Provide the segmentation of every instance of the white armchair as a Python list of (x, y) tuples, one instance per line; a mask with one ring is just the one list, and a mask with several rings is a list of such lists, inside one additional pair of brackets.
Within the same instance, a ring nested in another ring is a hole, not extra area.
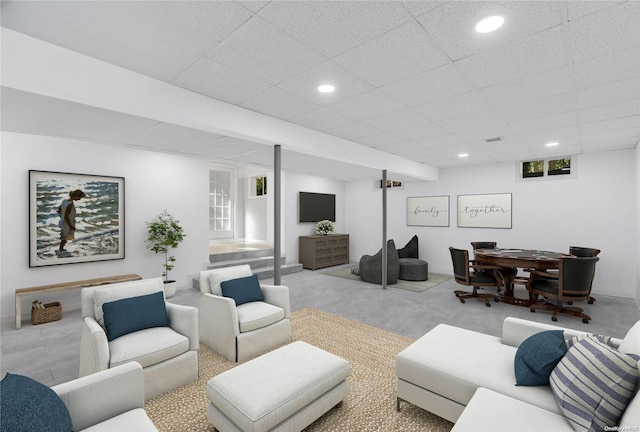
[(199, 276), (201, 294), (200, 309), (200, 340), (223, 356), (232, 361), (240, 362), (276, 346), (289, 342), (291, 337), (289, 291), (287, 286), (259, 284), (264, 297), (264, 301), (255, 301), (237, 306), (233, 298), (223, 297), (220, 283), (253, 275), (249, 264), (231, 267), (202, 271)]
[(52, 387), (66, 405), (70, 415), (74, 431), (80, 431), (88, 428), (92, 431), (117, 431), (158, 432), (156, 428), (147, 415), (144, 408), (144, 375), (141, 365), (135, 362), (131, 362), (116, 367), (80, 378)]
[(80, 377), (133, 361), (140, 363), (143, 367), (145, 399), (152, 398), (198, 378), (198, 351), (199, 347), (198, 308), (164, 302), (169, 326), (148, 328), (126, 334), (109, 341), (104, 323), (103, 304), (113, 301), (163, 292), (162, 278), (154, 278), (95, 287), (84, 288), (81, 293), (83, 323), (80, 354)]

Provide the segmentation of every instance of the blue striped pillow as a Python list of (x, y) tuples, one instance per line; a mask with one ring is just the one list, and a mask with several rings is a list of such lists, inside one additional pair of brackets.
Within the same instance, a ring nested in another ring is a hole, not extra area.
[(566, 418), (572, 425), (576, 431), (603, 431), (617, 425), (638, 384), (639, 376), (637, 355), (621, 353), (607, 344), (608, 340), (602, 336), (580, 336), (571, 341), (571, 346), (564, 357), (552, 372), (550, 378), (550, 384), (555, 397)]

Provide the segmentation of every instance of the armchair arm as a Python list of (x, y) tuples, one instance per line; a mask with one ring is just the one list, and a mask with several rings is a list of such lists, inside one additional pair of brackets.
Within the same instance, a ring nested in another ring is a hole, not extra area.
[(538, 276), (542, 276), (546, 278), (552, 278), (559, 279), (559, 273), (557, 272), (549, 272), (541, 270), (531, 269), (524, 269), (525, 272), (529, 272), (530, 273), (532, 277)]
[(201, 294), (199, 314), (199, 322), (200, 340), (220, 354), (234, 362), (236, 355), (236, 338), (240, 333), (236, 307), (233, 299), (207, 293)]
[(170, 327), (179, 333), (189, 338), (190, 344), (190, 350), (199, 350), (198, 308), (194, 307), (174, 304), (172, 303), (166, 302), (166, 308), (169, 324)]
[(110, 364), (110, 355), (109, 346), (105, 330), (101, 327), (95, 319), (91, 317), (85, 317), (83, 320), (80, 351), (80, 361), (79, 376), (85, 376), (103, 370), (108, 369)]
[(261, 289), (264, 296), (264, 302), (283, 308), (285, 312), (285, 318), (290, 318), (290, 303), (289, 290), (287, 286), (279, 285), (271, 285), (261, 284)]
[(548, 324), (540, 323), (512, 317), (507, 317), (503, 322), (502, 344), (518, 347), (525, 339), (540, 332), (550, 330), (563, 330), (564, 334), (565, 340), (578, 335), (587, 335), (589, 333), (557, 326)]
[(82, 430), (89, 427), (136, 408), (144, 408), (144, 374), (141, 365), (135, 362), (131, 362), (58, 385), (51, 388), (60, 396), (67, 407), (72, 420), (73, 430)]

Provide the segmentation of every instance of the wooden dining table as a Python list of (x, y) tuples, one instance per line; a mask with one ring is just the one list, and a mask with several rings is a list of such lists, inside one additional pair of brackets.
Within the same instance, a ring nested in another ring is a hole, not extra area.
[(505, 283), (505, 291), (500, 295), (500, 300), (506, 303), (524, 306), (529, 306), (534, 300), (527, 298), (519, 298), (514, 295), (514, 286), (516, 282), (526, 284), (526, 279), (518, 276), (518, 273), (509, 269), (531, 269), (542, 270), (555, 269), (559, 268), (559, 264), (560, 258), (570, 256), (563, 253), (539, 250), (523, 249), (500, 249), (478, 249), (474, 251), (474, 260), (480, 264), (492, 265), (505, 269), (500, 272), (504, 279)]

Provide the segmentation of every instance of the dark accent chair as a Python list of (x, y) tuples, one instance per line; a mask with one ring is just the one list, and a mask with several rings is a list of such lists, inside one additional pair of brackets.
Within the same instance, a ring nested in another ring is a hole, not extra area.
[(454, 294), (460, 299), (461, 303), (465, 303), (465, 299), (470, 298), (477, 298), (485, 302), (487, 307), (491, 306), (490, 300), (499, 301), (499, 296), (495, 294), (482, 293), (478, 293), (478, 287), (495, 287), (499, 289), (503, 284), (502, 276), (498, 271), (500, 267), (494, 266), (477, 264), (475, 261), (470, 261), (468, 250), (449, 247), (452, 259), (455, 281), (460, 284), (473, 287), (472, 292), (461, 290), (455, 290)]
[[(382, 249), (372, 256), (368, 255), (361, 256), (359, 264), (360, 279), (366, 282), (382, 285)], [(393, 284), (397, 283), (399, 275), (399, 259), (395, 244), (393, 240), (388, 240), (387, 245), (387, 284)]]
[(483, 241), (481, 242), (471, 242), (471, 243), (473, 250), (480, 249), (495, 249), (497, 246), (497, 242), (493, 242)]
[(399, 279), (410, 281), (424, 281), (428, 280), (428, 262), (419, 259), (418, 235), (414, 235), (404, 247), (398, 250), (399, 264)]
[[(526, 284), (526, 280), (522, 278), (517, 278), (518, 268), (511, 268), (505, 267), (498, 270), (498, 271), (502, 272), (503, 277), (515, 283)], [(471, 242), (471, 245), (474, 251), (477, 249), (497, 249), (497, 242), (489, 241), (481, 241), (479, 242)], [(500, 289), (497, 290), (500, 291)]]
[[(531, 304), (530, 309), (534, 313), (537, 309), (553, 311), (552, 320), (557, 322), (557, 315), (561, 313), (581, 318), (584, 323), (588, 323), (591, 317), (583, 312), (583, 308), (563, 306), (563, 302), (584, 301), (589, 299), (595, 271), (595, 266), (599, 258), (595, 257), (564, 257), (560, 259), (558, 273), (552, 273), (530, 269), (525, 270), (531, 273), (527, 287), (532, 298), (544, 297)], [(555, 303), (548, 301), (555, 299)]]
[[(598, 256), (601, 251), (599, 249), (582, 247), (570, 246), (570, 255), (573, 255), (577, 257), (594, 257)], [(588, 304), (592, 304), (597, 300), (589, 294)]]

